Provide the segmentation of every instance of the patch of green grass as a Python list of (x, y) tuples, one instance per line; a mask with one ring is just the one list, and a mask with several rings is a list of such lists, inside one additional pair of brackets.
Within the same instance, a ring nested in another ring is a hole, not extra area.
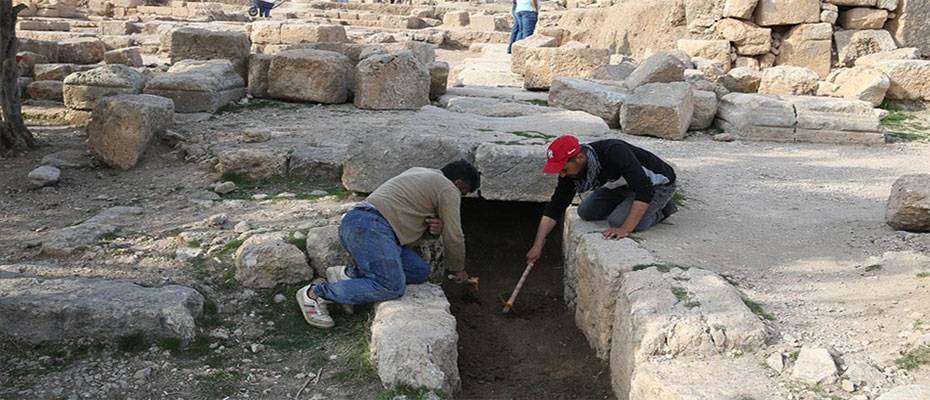
[(233, 113), (237, 113), (246, 111), (267, 109), (271, 108), (278, 109), (283, 111), (288, 110), (296, 110), (305, 106), (304, 104), (298, 103), (293, 103), (264, 99), (253, 99), (245, 104), (240, 104), (236, 102), (229, 103), (218, 110), (218, 114)]
[(685, 209), (688, 198), (687, 197), (681, 190), (677, 190), (673, 195), (671, 201), (677, 206)]
[(142, 352), (148, 349), (149, 344), (145, 337), (141, 332), (119, 337), (117, 340), (117, 347), (121, 352), (134, 353)]
[(917, 279), (918, 278), (925, 278), (930, 277), (930, 272), (920, 272), (916, 274)]
[(905, 353), (899, 358), (895, 360), (895, 363), (899, 368), (907, 370), (912, 370), (920, 367), (921, 365), (930, 364), (930, 346), (926, 345), (922, 345), (914, 348)]
[(235, 253), (244, 241), (239, 239), (235, 239), (226, 243), (222, 249), (215, 254), (216, 256), (221, 258), (224, 257), (229, 256)]
[(529, 99), (524, 102), (539, 106), (548, 106), (548, 100), (538, 99)]
[(292, 235), (288, 237), (287, 241), (300, 249), (302, 250), (300, 251), (305, 251), (305, 250), (307, 246), (307, 240), (306, 236), (299, 238)]
[(691, 267), (681, 266), (676, 264), (668, 263), (651, 263), (649, 264), (642, 264), (634, 266), (632, 270), (635, 271), (641, 271), (650, 268), (656, 268), (659, 272), (664, 273), (670, 272), (673, 268), (677, 268), (686, 271)]
[(190, 240), (186, 242), (187, 247), (194, 248), (199, 248), (202, 246), (202, 242), (198, 240)]
[(678, 301), (682, 303), (686, 308), (691, 309), (700, 306), (700, 302), (693, 300), (692, 294), (682, 287), (672, 287), (671, 290), (674, 295)]
[(486, 132), (494, 132), (494, 130), (492, 129), (480, 128), (476, 128), (476, 131), (488, 133)]
[(732, 275), (726, 274), (721, 274), (720, 276), (728, 283), (733, 286), (735, 287), (739, 287), (739, 282)]
[(111, 243), (115, 241), (121, 237), (121, 233), (118, 229), (110, 232), (107, 232), (97, 236), (96, 240), (98, 244), (104, 244)]
[[(289, 351), (299, 349), (309, 351), (309, 368), (316, 369), (325, 366), (326, 371), (335, 371), (331, 379), (341, 383), (348, 383), (376, 379), (369, 357), (370, 329), (372, 314), (370, 308), (363, 309), (357, 305), (355, 315), (340, 314), (337, 308), (333, 307), (336, 324), (334, 328), (326, 330), (310, 328), (303, 319), (299, 308), (292, 300), (276, 304), (273, 300), (274, 294), (283, 293), (287, 299), (293, 298), (299, 286), (291, 286), (262, 291), (255, 304), (256, 313), (264, 320), (272, 322), (263, 341), (263, 345), (282, 351)], [(335, 358), (329, 359), (332, 354)]]
[(776, 319), (773, 315), (765, 311), (763, 307), (760, 304), (745, 297), (741, 298), (744, 303), (753, 313), (762, 318), (769, 321), (775, 321)]
[[(405, 385), (398, 385), (379, 393), (377, 400), (392, 400), (399, 396), (404, 396), (409, 400), (421, 400), (426, 398), (431, 393), (435, 393), (428, 389), (423, 387), (416, 388)], [(437, 395), (437, 397), (441, 399), (443, 397)]]
[(888, 106), (889, 114), (884, 117), (880, 122), (880, 126), (885, 130), (886, 137), (891, 141), (930, 141), (930, 122), (922, 119), (912, 112), (904, 111), (896, 108), (892, 106)]
[(548, 142), (550, 140), (555, 138), (557, 136), (547, 134), (537, 131), (512, 131), (508, 132), (516, 136), (517, 136), (529, 139), (540, 139), (544, 140)]
[(207, 374), (198, 375), (194, 377), (198, 385), (201, 389), (207, 395), (206, 398), (220, 399), (227, 398), (231, 395), (236, 393), (238, 387), (242, 382), (242, 374), (234, 368), (219, 370), (214, 370)]
[(797, 361), (797, 360), (799, 356), (799, 350), (794, 350), (796, 351), (793, 351), (788, 354), (788, 358), (793, 362)]
[(874, 272), (882, 269), (884, 267), (880, 264), (871, 264), (873, 265), (866, 266), (864, 270), (866, 271), (864, 272)]

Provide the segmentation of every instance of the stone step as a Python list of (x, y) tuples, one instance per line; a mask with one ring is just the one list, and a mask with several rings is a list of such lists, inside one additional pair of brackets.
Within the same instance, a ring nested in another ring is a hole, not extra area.
[(128, 335), (137, 334), (158, 338), (177, 338), (186, 341), (193, 339), (196, 333), (196, 319), (202, 315), (204, 299), (196, 290), (187, 287), (172, 285), (157, 288), (143, 287), (128, 281), (90, 278), (72, 278), (46, 279), (21, 274), (0, 272), (0, 335), (31, 343), (49, 342), (89, 338), (99, 340), (109, 340)]

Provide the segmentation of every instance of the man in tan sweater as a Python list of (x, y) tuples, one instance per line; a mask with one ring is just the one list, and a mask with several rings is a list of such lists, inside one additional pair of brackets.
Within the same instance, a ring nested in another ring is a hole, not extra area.
[(297, 300), (309, 325), (321, 328), (329, 328), (335, 325), (327, 310), (328, 303), (349, 304), (365, 304), (397, 298), (403, 295), (406, 284), (425, 283), (430, 273), (429, 265), (408, 246), (417, 241), (428, 231), (434, 235), (441, 234), (447, 257), (447, 269), (454, 274), (454, 279), (462, 283), (469, 278), (465, 270), (465, 247), (460, 218), (461, 196), (479, 189), (480, 178), (476, 169), (464, 159), (446, 165), (440, 170), (414, 167), (380, 185), (365, 201), (358, 204), (343, 217), (339, 230), (341, 242), (355, 260), (355, 267), (334, 266), (327, 269), (327, 283), (309, 285), (297, 291)]

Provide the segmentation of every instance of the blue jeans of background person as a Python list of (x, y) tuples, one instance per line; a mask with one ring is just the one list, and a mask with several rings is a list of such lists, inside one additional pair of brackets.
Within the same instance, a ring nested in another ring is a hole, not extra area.
[(339, 233), (342, 244), (354, 259), (356, 265), (347, 269), (347, 273), (352, 279), (331, 283), (323, 283), (315, 287), (315, 293), (325, 299), (341, 304), (365, 304), (397, 298), (403, 295), (406, 284), (416, 284), (425, 282), (430, 275), (430, 266), (409, 247), (400, 245), (391, 225), (375, 208), (369, 205), (361, 205), (347, 212), (340, 224)]
[[(518, 40), (517, 38), (520, 33), (520, 26), (518, 17), (515, 14), (513, 17), (512, 29), (509, 40), (507, 52), (509, 54), (511, 54), (512, 48), (513, 43)], [(513, 16), (513, 11), (512, 14)]]
[(534, 11), (519, 11), (516, 16), (519, 23), (519, 32), (516, 41), (518, 41), (529, 37), (533, 35), (538, 18), (538, 13)]
[(273, 8), (274, 4), (275, 3), (258, 0), (257, 2), (257, 6), (259, 10), (259, 17), (270, 17), (270, 12)]
[[(607, 220), (609, 227), (619, 227), (625, 222), (635, 199), (635, 193), (627, 186), (612, 189), (602, 187), (595, 190), (584, 198), (577, 210), (579, 217), (586, 221)], [(653, 186), (654, 195), (646, 212), (634, 230), (636, 232), (644, 231), (661, 221), (665, 216), (662, 210), (671, 200), (676, 189), (675, 184)]]

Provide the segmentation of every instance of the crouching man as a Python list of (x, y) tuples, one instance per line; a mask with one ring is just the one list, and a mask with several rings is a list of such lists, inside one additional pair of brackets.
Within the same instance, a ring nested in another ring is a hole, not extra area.
[(446, 253), (447, 268), (456, 281), (463, 282), (469, 278), (465, 270), (465, 247), (460, 218), (461, 197), (480, 188), (480, 179), (477, 170), (468, 161), (461, 160), (446, 165), (440, 170), (414, 167), (384, 183), (343, 217), (339, 229), (341, 243), (353, 258), (355, 266), (330, 266), (326, 272), (328, 282), (308, 285), (297, 292), (297, 301), (308, 324), (321, 329), (335, 326), (326, 306), (332, 303), (348, 305), (364, 304), (394, 299), (403, 295), (406, 284), (417, 284), (425, 282), (430, 274), (430, 266), (409, 246), (428, 232), (441, 236)]
[(609, 227), (602, 234), (607, 239), (622, 239), (634, 232), (646, 230), (675, 213), (678, 209), (671, 200), (675, 191), (676, 174), (671, 166), (653, 153), (618, 139), (607, 139), (581, 145), (575, 136), (566, 135), (558, 138), (551, 143), (548, 149), (548, 160), (544, 168), (544, 173), (560, 175), (555, 190), (545, 208), (533, 244), (526, 257), (528, 263), (535, 263), (539, 258), (547, 237), (572, 201), (577, 193), (592, 192), (583, 198), (577, 210), (579, 217), (584, 221), (606, 220)]

